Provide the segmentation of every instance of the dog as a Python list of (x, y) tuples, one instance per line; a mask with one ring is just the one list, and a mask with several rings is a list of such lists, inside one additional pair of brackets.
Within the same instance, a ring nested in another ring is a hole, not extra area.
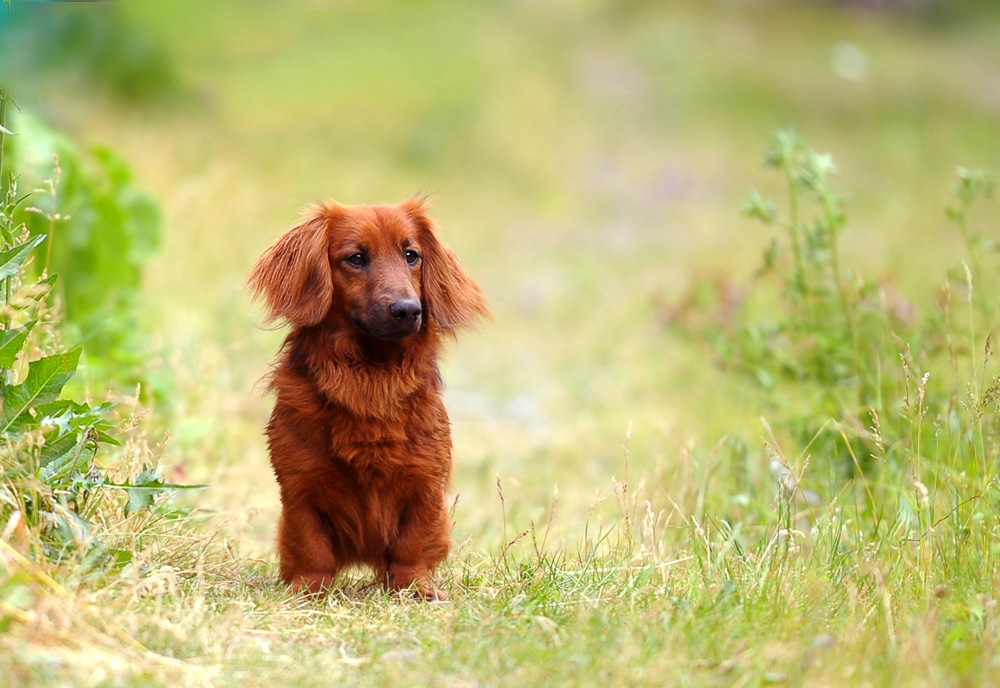
[(437, 364), (443, 339), (489, 315), (489, 308), (477, 284), (464, 271), (453, 252), (439, 240), (425, 200), (412, 198), (395, 205), (345, 206), (331, 201), (311, 207), (301, 223), (289, 230), (259, 257), (246, 282), (253, 297), (266, 299), (267, 322), (282, 320), (291, 326), (269, 379), (276, 401), (266, 431), (270, 460), (279, 486), (282, 509), (277, 538), (281, 578), (295, 590), (325, 593), (345, 569), (368, 565), (389, 591), (409, 590), (427, 600), (446, 598), (434, 585), (431, 574), (450, 550), (450, 518), (446, 500), (452, 465), (449, 420), (441, 397), (442, 383)]

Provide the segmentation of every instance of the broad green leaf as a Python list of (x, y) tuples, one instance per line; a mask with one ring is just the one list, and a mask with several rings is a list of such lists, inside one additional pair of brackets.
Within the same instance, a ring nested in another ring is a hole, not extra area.
[[(114, 429), (114, 424), (103, 417), (110, 412), (114, 405), (107, 403), (94, 408), (79, 403), (66, 400), (61, 400), (50, 404), (46, 404), (35, 408), (35, 416), (40, 419), (39, 424), (59, 427), (61, 432), (81, 432), (87, 430), (93, 432), (96, 442), (120, 447), (120, 442), (110, 434)], [(52, 411), (53, 404), (70, 403), (68, 411)]]
[(30, 238), (29, 240), (10, 249), (8, 251), (0, 252), (0, 279), (5, 279), (16, 275), (29, 253), (33, 249), (45, 240), (46, 235), (40, 234)]
[(139, 488), (131, 488), (127, 489), (128, 501), (124, 508), (124, 514), (127, 516), (136, 511), (150, 508), (154, 505), (156, 497), (164, 491), (160, 489), (148, 486)]
[(19, 417), (29, 409), (54, 400), (58, 397), (63, 387), (75, 373), (82, 349), (79, 347), (69, 352), (50, 356), (29, 363), (29, 371), (25, 379), (21, 384), (8, 388), (0, 399), (3, 405), (0, 414), (0, 435), (8, 433)]
[(132, 483), (126, 490), (130, 499), (124, 509), (126, 515), (137, 510), (152, 507), (156, 497), (163, 493), (162, 482), (155, 472), (147, 469), (141, 472), (133, 478)]
[(17, 355), (20, 351), (28, 334), (36, 321), (31, 321), (22, 327), (6, 330), (0, 332), (0, 366), (9, 368), (13, 366), (15, 360)]

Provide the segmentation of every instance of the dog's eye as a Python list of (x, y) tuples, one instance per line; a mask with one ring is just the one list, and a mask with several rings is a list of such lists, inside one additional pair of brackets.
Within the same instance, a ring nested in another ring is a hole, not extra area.
[(420, 255), (416, 251), (411, 249), (406, 251), (404, 255), (407, 263), (412, 266), (416, 265), (420, 259)]
[(346, 259), (349, 264), (355, 267), (362, 267), (367, 263), (365, 256), (361, 253), (354, 253)]

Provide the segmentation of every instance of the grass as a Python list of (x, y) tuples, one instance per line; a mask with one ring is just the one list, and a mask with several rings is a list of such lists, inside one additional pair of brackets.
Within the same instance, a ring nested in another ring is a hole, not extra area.
[[(736, 370), (717, 370), (704, 343), (664, 325), (690, 284), (716, 283), (741, 294), (773, 233), (739, 217), (749, 187), (780, 197), (783, 179), (761, 168), (761, 146), (772, 130), (791, 121), (816, 147), (835, 153), (850, 214), (840, 236), (839, 273), (872, 275), (923, 317), (933, 313), (945, 272), (969, 258), (961, 235), (944, 216), (955, 165), (997, 167), (995, 51), (1000, 25), (989, 12), (942, 26), (822, 5), (687, 2), (620, 8), (599, 3), (474, 5), (433, 2), (384, 10), (349, 3), (337, 13), (311, 7), (182, 2), (131, 7), (129, 17), (164, 42), (188, 99), (138, 110), (42, 81), (25, 88), (21, 100), (43, 108), (77, 139), (112, 143), (162, 203), (167, 233), (143, 287), (144, 320), (162, 356), (147, 373), (165, 399), (147, 430), (157, 444), (168, 427), (165, 482), (210, 483), (212, 490), (189, 497), (209, 523), (162, 523), (137, 543), (135, 576), (99, 576), (1, 554), (0, 673), (19, 685), (915, 685), (996, 684), (996, 501), (993, 407), (978, 422), (962, 408), (966, 381), (988, 390), (994, 370), (981, 368), (988, 320), (969, 335), (960, 284), (954, 285), (952, 333), (961, 366), (936, 358), (923, 418), (912, 404), (927, 363), (917, 347), (910, 378), (888, 354), (881, 360), (889, 411), (882, 414), (888, 459), (849, 481), (836, 470), (847, 446), (834, 435), (830, 457), (781, 422), (796, 408), (837, 422), (845, 409), (818, 405), (812, 387), (789, 383), (770, 393)], [(277, 583), (272, 541), (278, 501), (260, 434), (270, 405), (257, 384), (282, 335), (263, 331), (239, 287), (252, 261), (309, 201), (331, 195), (349, 203), (390, 200), (432, 190), (446, 238), (487, 290), (497, 321), (454, 345), (443, 364), (456, 443), (456, 553), (440, 573), (453, 602), (427, 606), (351, 583), (324, 602), (295, 598)], [(869, 63), (865, 81), (845, 81), (830, 66), (832, 48), (843, 41), (860, 46)], [(738, 317), (751, 326), (782, 304), (779, 291)], [(972, 207), (969, 226), (988, 235), (996, 204)], [(934, 420), (950, 404), (961, 424), (937, 434)], [(963, 430), (980, 427), (987, 442), (973, 452)], [(803, 492), (783, 493), (774, 482), (791, 474)]]

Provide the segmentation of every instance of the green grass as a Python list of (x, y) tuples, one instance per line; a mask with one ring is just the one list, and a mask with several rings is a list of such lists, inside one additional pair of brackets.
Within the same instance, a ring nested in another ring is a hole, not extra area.
[[(769, 393), (737, 371), (713, 366), (714, 350), (674, 330), (676, 305), (692, 284), (714, 283), (743, 294), (773, 232), (740, 216), (749, 187), (780, 199), (783, 180), (760, 164), (770, 132), (791, 122), (815, 148), (835, 154), (850, 220), (839, 232), (842, 274), (864, 274), (930, 319), (946, 272), (969, 259), (961, 235), (944, 215), (956, 165), (995, 167), (1000, 159), (995, 70), (1000, 21), (989, 12), (940, 24), (808, 3), (452, 3), (440, 1), (378, 10), (354, 2), (335, 12), (312, 4), (152, 3), (123, 10), (165, 45), (184, 93), (173, 102), (126, 106), (44, 79), (19, 88), (23, 103), (52, 117), (78, 141), (112, 144), (161, 203), (166, 231), (139, 298), (154, 351), (146, 376), (163, 394), (145, 432), (163, 451), (166, 482), (210, 483), (212, 490), (184, 498), (212, 515), (209, 523), (159, 523), (136, 542), (115, 531), (140, 563), (125, 577), (95, 575), (21, 560), (5, 546), (0, 556), (0, 673), (17, 685), (994, 685), (997, 676), (995, 444), (970, 453), (966, 430), (977, 427), (962, 407), (966, 381), (987, 390), (994, 370), (979, 373), (989, 320), (970, 336), (960, 284), (954, 282), (952, 336), (962, 358), (954, 369), (938, 349), (928, 392), (938, 406), (915, 424), (898, 358), (884, 357), (886, 459), (850, 482), (834, 470), (846, 450), (835, 434), (828, 457), (782, 423), (793, 410), (842, 421), (844, 408), (819, 405), (814, 387), (788, 383)], [(444, 236), (488, 292), (496, 321), (452, 346), (443, 365), (455, 439), (455, 555), (439, 573), (453, 601), (431, 606), (350, 584), (323, 602), (295, 597), (278, 584), (272, 539), (279, 506), (261, 434), (270, 405), (259, 383), (282, 335), (263, 331), (240, 286), (254, 258), (316, 198), (369, 203), (403, 198), (417, 191), (432, 191)], [(866, 81), (846, 82), (830, 69), (831, 50), (845, 40), (862, 48), (869, 62)], [(783, 462), (821, 502), (782, 499), (771, 473)], [(753, 324), (779, 315), (780, 293), (764, 294), (739, 322)], [(989, 237), (997, 216), (996, 202), (973, 206), (970, 226)], [(960, 424), (935, 435), (935, 414), (950, 405)], [(930, 366), (917, 349), (910, 388)], [(989, 407), (984, 437), (995, 438), (995, 409)], [(930, 491), (922, 503), (913, 476)]]

